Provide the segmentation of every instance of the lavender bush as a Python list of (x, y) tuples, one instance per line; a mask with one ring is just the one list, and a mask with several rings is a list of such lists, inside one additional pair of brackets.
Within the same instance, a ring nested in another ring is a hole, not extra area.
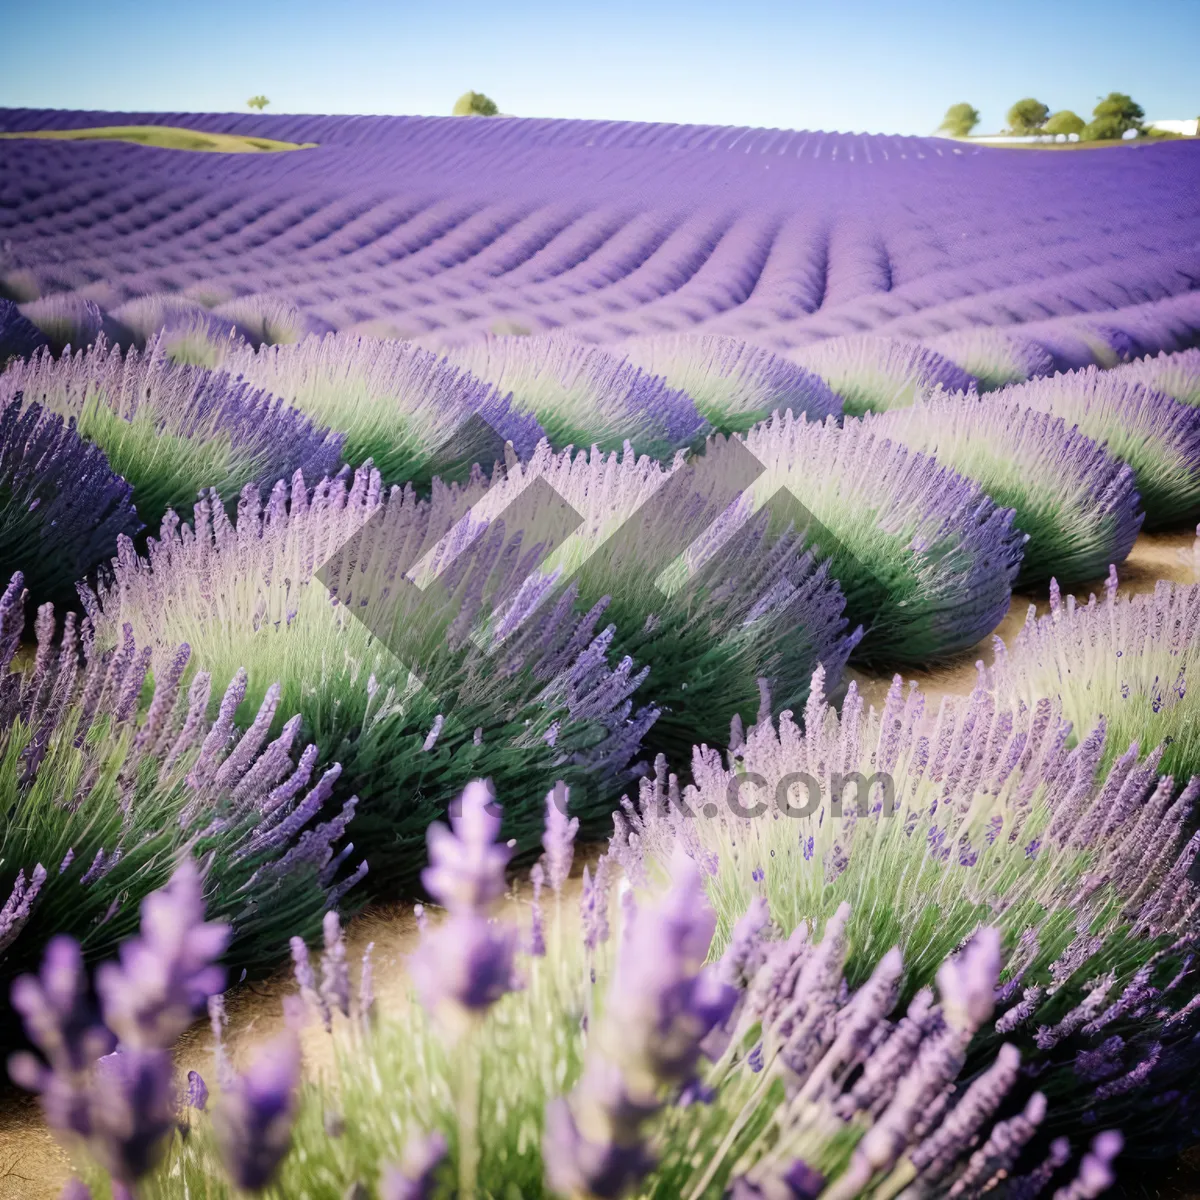
[(647, 742), (676, 759), (687, 756), (693, 743), (722, 741), (733, 718), (754, 721), (767, 690), (777, 706), (803, 705), (814, 665), (824, 663), (831, 681), (838, 677), (861, 633), (848, 634), (842, 595), (826, 564), (820, 564), (793, 530), (768, 530), (768, 514), (759, 514), (723, 541), (718, 531), (728, 504), (753, 477), (753, 466), (740, 443), (716, 436), (707, 442), (703, 455), (688, 460), (682, 453), (667, 467), (627, 448), (623, 454), (555, 452), (543, 442), (527, 464), (516, 464), (474, 500), (469, 520), (477, 531), (519, 512), (524, 539), (549, 542), (556, 515), (568, 509), (579, 527), (565, 532), (512, 603), (513, 613), (536, 624), (535, 605), (549, 607), (570, 588), (582, 612), (600, 606), (615, 626), (614, 649), (649, 669), (637, 696), (660, 712)]
[(217, 305), (213, 310), (215, 315), (230, 321), (243, 332), (253, 346), (294, 344), (309, 336), (318, 336), (331, 332), (331, 327), (313, 316), (302, 312), (287, 300), (278, 296), (258, 294), (234, 298)]
[(1005, 390), (1003, 394), (1019, 404), (1058, 416), (1103, 445), (1110, 454), (1130, 464), (1134, 471), (1148, 529), (1195, 521), (1200, 514), (1200, 408), (1186, 404), (1120, 373), (1088, 368), (1037, 380)]
[(745, 445), (765, 468), (731, 513), (722, 536), (734, 535), (746, 512), (767, 507), (775, 525), (796, 524), (821, 558), (826, 559), (845, 596), (847, 618), (867, 631), (856, 652), (859, 657), (881, 662), (923, 663), (971, 646), (997, 626), (1008, 609), (1012, 583), (1019, 569), (1025, 535), (1013, 527), (1013, 511), (999, 507), (973, 482), (876, 434), (859, 422), (814, 424), (784, 413), (756, 427), (745, 436)]
[(618, 451), (628, 441), (636, 453), (663, 459), (702, 440), (707, 427), (691, 398), (668, 382), (603, 349), (563, 337), (502, 336), (447, 352), (449, 361), (494, 385), (502, 394), (511, 394), (514, 408), (537, 419), (555, 449), (597, 447), (603, 451)]
[(1005, 396), (935, 395), (932, 399), (864, 419), (867, 430), (934, 457), (937, 462), (978, 483), (999, 506), (1013, 509), (1015, 526), (1028, 535), (1016, 585), (1040, 584), (1055, 576), (1063, 583), (1102, 578), (1111, 564), (1122, 562), (1133, 547), (1143, 520), (1133, 470), (1062, 419), (1014, 404)]
[(1050, 374), (1054, 366), (1052, 356), (1036, 342), (1019, 334), (985, 326), (976, 326), (925, 340), (925, 344), (973, 377), (980, 392), (985, 392)]
[(687, 393), (709, 426), (720, 433), (741, 433), (776, 411), (790, 410), (797, 416), (804, 412), (813, 422), (841, 414), (842, 403), (819, 377), (761, 347), (729, 337), (692, 334), (672, 334), (633, 339), (618, 348), (625, 357), (648, 374), (662, 377), (670, 387)]
[(1031, 606), (1026, 624), (1008, 649), (998, 639), (991, 681), (1005, 702), (1033, 704), (1043, 697), (1057, 697), (1065, 716), (1081, 734), (1102, 721), (1109, 733), (1109, 759), (1126, 747), (1135, 746), (1145, 755), (1153, 753), (1159, 770), (1181, 779), (1200, 772), (1200, 688), (1193, 685), (1200, 672), (1200, 586), (1183, 586), (1160, 580), (1152, 594), (1118, 597), (1114, 571), (1102, 600), (1092, 596), (1086, 605), (1077, 603), (1072, 595), (1062, 600), (1055, 585), (1051, 591), (1051, 611), (1039, 620)]
[(976, 379), (946, 358), (929, 348), (913, 342), (869, 335), (859, 335), (821, 341), (789, 352), (789, 358), (821, 377), (841, 400), (847, 414), (858, 416), (866, 412), (904, 407), (939, 387), (949, 392), (974, 390)]
[[(369, 849), (376, 889), (412, 886), (420, 860), (425, 827), (467, 779), (484, 771), (499, 781), (565, 777), (588, 783), (588, 820), (606, 818), (656, 713), (629, 701), (644, 676), (629, 657), (610, 665), (613, 629), (600, 627), (602, 604), (581, 615), (568, 593), (511, 636), (489, 625), (492, 596), (512, 591), (537, 560), (537, 547), (495, 531), (434, 588), (402, 587), (397, 578), (431, 553), (450, 554), (451, 542), (438, 545), (464, 514), (470, 491), (438, 485), (429, 501), (397, 488), (387, 492), (370, 464), (309, 487), (301, 476), (275, 486), (265, 504), (252, 486), (242, 493), (235, 527), (213, 496), (196, 505), (191, 527), (170, 513), (142, 559), (126, 541), (113, 565), (113, 579), (85, 600), (102, 643), (112, 645), (125, 621), (161, 664), (182, 640), (219, 689), (247, 662), (251, 681), (235, 717), (249, 724), (264, 693), (254, 680), (280, 679), (282, 710), (300, 713), (306, 734), (345, 769), (337, 788), (362, 797), (353, 836)], [(539, 815), (514, 809), (510, 834), (526, 847), (535, 842)]]
[[(183, 688), (191, 650), (183, 644), (160, 664), (148, 688), (149, 648), (139, 648), (127, 627), (119, 646), (106, 652), (93, 644), (89, 625), (68, 614), (59, 635), (50, 604), (37, 611), (37, 651), (27, 667), (12, 669), (23, 628), (24, 589), (18, 573), (0, 600), (0, 766), (10, 810), (0, 834), (0, 977), (4, 996), (12, 975), (34, 964), (52, 934), (71, 934), (90, 958), (107, 952), (135, 927), (137, 901), (163, 882), (180, 852), (204, 856), (210, 907), (234, 930), (228, 962), (260, 971), (278, 953), (283, 929), (311, 934), (327, 905), (335, 904), (366, 869), (342, 870), (354, 847), (337, 845), (354, 810), (353, 800), (328, 814), (335, 767), (315, 777), (316, 746), (300, 747), (298, 717), (288, 720), (273, 740), (267, 734), (281, 699), (278, 685), (268, 689), (251, 727), (237, 735), (230, 719), (248, 684), (240, 671), (223, 691), (215, 721), (204, 714), (213, 688), (210, 675), (200, 672)], [(145, 688), (149, 706), (140, 712), (138, 701)]]
[(0, 298), (0, 371), (12, 357), (24, 358), (31, 356), (39, 349), (47, 344), (45, 336), (37, 326), (24, 317), (14, 302)]
[(0, 377), (0, 404), (23, 392), (27, 401), (74, 421), (81, 436), (100, 446), (114, 470), (132, 484), (139, 515), (151, 527), (161, 520), (168, 508), (192, 503), (199, 491), (213, 487), (235, 495), (248, 481), (270, 484), (300, 468), (319, 475), (340, 465), (341, 440), (277, 399), (227, 375), (171, 362), (158, 342), (144, 353), (101, 344), (56, 360), (44, 352), (27, 363), (13, 363)]
[(54, 294), (20, 305), (20, 313), (42, 333), (54, 354), (60, 354), (68, 346), (78, 349), (89, 347), (100, 337), (104, 328), (104, 315), (95, 303), (72, 294)]
[(174, 293), (157, 293), (135, 298), (111, 310), (110, 316), (125, 334), (124, 341), (142, 350), (157, 342), (161, 352), (173, 361), (212, 368), (218, 365), (225, 345), (232, 339), (244, 337), (246, 332), (232, 320), (214, 315), (197, 302)]
[(371, 458), (387, 484), (410, 483), (426, 489), (434, 476), (458, 480), (477, 461), (489, 466), (504, 454), (504, 441), (512, 441), (518, 455), (527, 457), (543, 434), (535, 418), (518, 411), (494, 388), (441, 361), (436, 355), (406, 343), (339, 335), (307, 340), (295, 346), (264, 347), (255, 352), (248, 347), (232, 347), (224, 358), (224, 367), (291, 403), (315, 420), (329, 424), (344, 435), (347, 461), (358, 463)]
[(1125, 380), (1136, 381), (1155, 391), (1172, 397), (1186, 404), (1200, 408), (1200, 347), (1175, 353), (1161, 353), (1154, 357), (1146, 357), (1113, 369), (1113, 374)]
[(749, 902), (766, 903), (786, 934), (852, 905), (845, 936), (852, 949), (847, 974), (851, 987), (863, 986), (897, 944), (906, 961), (905, 995), (933, 981), (940, 961), (985, 923), (996, 926), (1007, 964), (994, 998), (997, 1010), (967, 1059), (978, 1069), (1010, 1037), (1026, 1061), (1023, 1073), (1055, 1100), (1051, 1130), (1121, 1123), (1141, 1154), (1169, 1152), (1192, 1139), (1198, 981), (1192, 967), (1198, 894), (1190, 873), (1200, 842), (1189, 834), (1200, 776), (1181, 788), (1171, 776), (1156, 778), (1157, 755), (1141, 763), (1136, 745), (1101, 770), (1106, 741), (1103, 722), (1068, 750), (1072, 726), (1049, 699), (1030, 707), (1004, 705), (982, 681), (969, 698), (944, 699), (936, 715), (924, 713), (924, 696), (896, 678), (881, 711), (867, 711), (852, 688), (839, 717), (826, 702), (816, 679), (801, 732), (790, 716), (754, 727), (726, 758), (699, 747), (691, 765), (694, 784), (680, 791), (663, 767), (617, 818), (612, 851), (634, 878), (660, 879), (681, 848), (701, 864), (721, 920), (718, 944), (734, 954), (743, 936), (736, 922)]
[(24, 405), (20, 393), (0, 411), (0, 577), (7, 579), (20, 570), (37, 600), (73, 601), (75, 584), (115, 551), (118, 535), (134, 536), (142, 526), (132, 502), (130, 485), (113, 472), (101, 449), (82, 440), (62, 417), (43, 413), (38, 404)]
[[(445, 919), (427, 924), (409, 968), (416, 1002), (386, 1006), (369, 982), (329, 1004), (306, 957), (296, 969), (301, 995), (289, 1000), (289, 1022), (331, 1018), (335, 1073), (302, 1089), (296, 1114), (296, 1045), (286, 1039), (249, 1083), (232, 1079), (187, 1114), (187, 1136), (171, 1136), (162, 1162), (139, 1185), (146, 1200), (184, 1195), (233, 1196), (230, 1180), (279, 1193), (445, 1198), (511, 1194), (526, 1197), (784, 1197), (981, 1194), (995, 1177), (1013, 1177), (1013, 1195), (1036, 1196), (1060, 1180), (1059, 1199), (1096, 1196), (1111, 1184), (1121, 1135), (1094, 1131), (1073, 1182), (1068, 1140), (1044, 1141), (1058, 1105), (1022, 1073), (1022, 1053), (1012, 1041), (993, 1046), (981, 1066), (970, 1061), (991, 1026), (1006, 955), (997, 931), (984, 925), (933, 969), (936, 987), (911, 987), (905, 957), (894, 947), (856, 984), (845, 973), (855, 956), (850, 905), (842, 904), (817, 927), (782, 937), (761, 897), (749, 904), (724, 955), (710, 955), (717, 916), (705, 897), (703, 869), (683, 854), (674, 859), (665, 886), (626, 893), (610, 929), (613, 896), (606, 892), (582, 923), (555, 920), (551, 951), (519, 950), (525, 930), (498, 906), (507, 854), (494, 842), (501, 820), (488, 789), (477, 783), (465, 794), (453, 830), (431, 830), (431, 887), (448, 905)], [(342, 964), (346, 952), (334, 919), (324, 958)]]

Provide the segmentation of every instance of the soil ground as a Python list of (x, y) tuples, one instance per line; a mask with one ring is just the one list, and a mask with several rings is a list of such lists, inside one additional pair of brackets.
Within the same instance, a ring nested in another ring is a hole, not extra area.
[[(69, 1175), (69, 1161), (40, 1121), (36, 1106), (11, 1088), (0, 1093), (0, 1200), (54, 1200)], [(416, 923), (410, 904), (373, 907), (352, 922), (347, 935), (349, 961), (357, 962), (368, 943), (373, 943), (378, 1002), (385, 1007), (405, 1003), (404, 959), (415, 947)], [(281, 997), (295, 989), (289, 972), (283, 969), (268, 981), (233, 988), (227, 996), (229, 1023), (225, 1045), (236, 1063), (249, 1049), (282, 1029)], [(1200, 581), (1200, 562), (1193, 556), (1194, 536), (1190, 533), (1142, 535), (1119, 572), (1122, 593), (1152, 592), (1159, 579), (1187, 583)], [(1200, 1150), (1150, 1171), (1139, 1165), (1113, 1194), (1125, 1200), (1200, 1200)], [(977, 680), (977, 662), (992, 663), (993, 645), (991, 636), (966, 653), (937, 666), (904, 674), (916, 680), (934, 706), (942, 695), (968, 695)], [(1009, 613), (995, 633), (1008, 643), (1023, 626), (1032, 603), (1040, 615), (1048, 610), (1048, 592), (1015, 594)], [(211, 1034), (205, 1025), (197, 1025), (180, 1045), (180, 1071), (195, 1068), (207, 1074), (211, 1061)], [(306, 1070), (317, 1075), (329, 1062), (329, 1043), (321, 1028), (310, 1029), (305, 1042)], [(890, 684), (891, 673), (850, 672), (868, 703), (880, 706)], [(568, 899), (577, 898), (582, 865), (600, 855), (601, 846), (580, 847)], [(1072, 590), (1082, 600), (1103, 588), (1103, 581)], [(511, 903), (520, 903), (521, 882)]]

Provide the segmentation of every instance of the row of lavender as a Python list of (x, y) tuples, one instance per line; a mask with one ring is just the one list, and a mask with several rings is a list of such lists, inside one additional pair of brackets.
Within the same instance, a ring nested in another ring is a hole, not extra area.
[[(1080, 365), (1079, 354), (1178, 349), (1200, 326), (1196, 305), (1195, 196), (1200, 189), (1200, 157), (1191, 143), (1174, 143), (1116, 155), (1040, 155), (914, 139), (570, 122), (177, 117), (177, 123), (310, 133), (318, 148), (290, 154), (229, 156), (167, 153), (111, 143), (8, 142), (0, 175), (0, 294), (23, 301), (66, 296), (112, 309), (166, 292), (215, 305), (271, 295), (297, 307), (312, 328), (456, 338), (498, 328), (565, 329), (585, 340), (610, 343), (638, 334), (698, 328), (786, 348), (857, 331), (924, 339), (978, 326), (1008, 327), (1052, 343), (1059, 368)], [(0, 113), (8, 130), (129, 121), (111, 114)]]

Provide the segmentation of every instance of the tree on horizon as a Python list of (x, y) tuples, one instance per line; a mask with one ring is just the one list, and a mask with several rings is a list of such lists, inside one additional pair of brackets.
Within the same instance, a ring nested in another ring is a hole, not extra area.
[(493, 100), (483, 94), (472, 91), (468, 91), (458, 98), (451, 113), (456, 116), (467, 115), (493, 116), (498, 115), (498, 107)]
[(1035, 98), (1026, 98), (1015, 103), (1007, 113), (1008, 126), (1012, 133), (1020, 135), (1039, 133), (1049, 116), (1049, 107)]
[(980, 121), (980, 114), (973, 106), (964, 102), (954, 104), (949, 107), (941, 124), (938, 128), (939, 133), (943, 131), (954, 137), (967, 137)]
[(269, 99), (265, 96), (260, 94), (252, 97), (246, 102), (248, 106), (256, 109), (261, 113), (264, 108), (270, 103)]

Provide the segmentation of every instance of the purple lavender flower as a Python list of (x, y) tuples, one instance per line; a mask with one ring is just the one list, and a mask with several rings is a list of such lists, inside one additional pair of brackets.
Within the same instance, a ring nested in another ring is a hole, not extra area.
[(62, 1188), (58, 1200), (92, 1200), (92, 1193), (85, 1183), (76, 1177), (72, 1177)]
[(744, 443), (765, 469), (733, 512), (743, 514), (751, 508), (779, 507), (778, 517), (804, 530), (804, 543), (815, 548), (844, 593), (846, 618), (867, 630), (855, 651), (858, 657), (897, 662), (922, 662), (968, 647), (993, 630), (1009, 609), (1012, 583), (1018, 573), (1025, 536), (1014, 524), (1012, 511), (992, 502), (976, 483), (873, 432), (862, 422), (811, 424), (784, 414), (753, 428)]
[[(338, 468), (341, 458), (341, 438), (313, 425), (303, 414), (241, 380), (200, 367), (173, 363), (157, 343), (143, 354), (133, 349), (125, 353), (99, 339), (92, 348), (56, 359), (46, 353), (13, 365), (0, 380), (0, 406), (9, 404), (18, 392), (50, 413), (78, 422), (80, 431), (108, 455), (112, 468), (132, 484), (139, 517), (153, 527), (170, 509), (192, 504), (200, 483), (233, 497), (249, 482), (272, 483), (301, 469), (317, 478)], [(157, 435), (154, 453), (144, 452), (139, 437), (127, 437), (123, 431), (130, 424)]]
[(409, 972), (423, 1006), (442, 1026), (452, 1039), (461, 1035), (496, 1002), (514, 987), (514, 963), (517, 946), (516, 930), (490, 921), (474, 912), (451, 916), (423, 937), (418, 948), (409, 959)]
[(293, 1032), (288, 1031), (260, 1049), (245, 1073), (237, 1076), (223, 1093), (213, 1115), (213, 1128), (223, 1164), (230, 1177), (238, 1187), (248, 1190), (261, 1190), (270, 1184), (290, 1147), (292, 1131), (297, 1109), (297, 1091), (300, 1082), (301, 1058), (299, 1042)]
[(1112, 1169), (1112, 1162), (1123, 1148), (1124, 1140), (1118, 1131), (1107, 1131), (1098, 1135), (1091, 1144), (1090, 1152), (1083, 1157), (1075, 1180), (1068, 1186), (1058, 1189), (1054, 1194), (1054, 1200), (1093, 1200), (1106, 1192), (1115, 1183), (1115, 1175)]
[(284, 399), (317, 420), (344, 432), (346, 461), (354, 463), (372, 460), (388, 484), (410, 482), (424, 490), (436, 475), (445, 480), (461, 479), (473, 465), (503, 461), (505, 442), (511, 441), (518, 456), (527, 458), (544, 433), (534, 416), (518, 409), (507, 394), (409, 342), (337, 334), (258, 350), (240, 346), (224, 356), (223, 368)]
[(546, 953), (544, 918), (541, 902), (541, 894), (544, 887), (545, 873), (541, 863), (535, 863), (530, 875), (533, 894), (532, 901), (532, 915), (529, 948), (529, 954), (534, 957), (544, 957)]
[(1018, 404), (1059, 416), (1105, 447), (1109, 454), (1130, 464), (1146, 517), (1146, 529), (1195, 520), (1200, 513), (1200, 409), (1149, 388), (1135, 379), (1090, 367), (1008, 388), (1002, 394)]
[(189, 1107), (198, 1111), (202, 1111), (206, 1109), (209, 1093), (206, 1083), (200, 1074), (194, 1070), (190, 1070), (187, 1077), (188, 1081), (186, 1096), (186, 1102)]
[(201, 1010), (209, 996), (223, 991), (225, 972), (214, 964), (228, 945), (231, 930), (228, 925), (205, 922), (200, 872), (190, 860), (184, 860), (166, 887), (148, 896), (142, 905), (141, 936), (124, 942), (119, 949), (120, 966), (106, 962), (96, 972), (96, 986), (107, 1026), (119, 1037), (122, 1048), (169, 1049)]
[(1007, 392), (985, 397), (943, 395), (866, 419), (865, 427), (917, 451), (934, 456), (939, 463), (977, 482), (998, 505), (1015, 510), (1014, 524), (1030, 537), (1023, 550), (1018, 586), (1042, 583), (1053, 574), (1064, 584), (1094, 578), (1129, 554), (1143, 521), (1133, 470), (1061, 417), (1016, 405)]
[(338, 1011), (348, 1018), (350, 1009), (350, 992), (349, 971), (346, 961), (346, 947), (337, 913), (331, 910), (325, 914), (323, 921), (324, 943), (324, 952), (321, 963), (322, 975), (320, 991), (321, 997), (329, 1011)]
[(579, 825), (578, 818), (568, 819), (569, 789), (559, 782), (546, 798), (546, 811), (544, 831), (542, 841), (546, 874), (550, 886), (556, 895), (560, 893), (570, 873), (573, 856), (574, 841)]
[(436, 1176), (446, 1156), (447, 1146), (445, 1137), (438, 1132), (422, 1137), (412, 1137), (407, 1143), (400, 1163), (385, 1167), (380, 1183), (380, 1200), (432, 1200), (436, 1183)]
[(549, 1186), (561, 1192), (617, 1197), (649, 1170), (652, 1160), (643, 1144), (642, 1125), (659, 1109), (663, 1087), (681, 1088), (692, 1079), (705, 1037), (728, 1018), (738, 997), (735, 989), (720, 981), (716, 970), (704, 967), (716, 920), (705, 898), (702, 876), (695, 862), (682, 855), (672, 862), (673, 887), (655, 906), (640, 909), (621, 948), (602, 1023), (593, 1033), (583, 1076), (570, 1098), (549, 1105), (543, 1154)]
[(428, 892), (452, 914), (489, 910), (505, 893), (505, 868), (513, 853), (510, 847), (496, 842), (501, 823), (493, 792), (483, 780), (470, 783), (452, 807), (450, 829), (438, 822), (431, 825), (427, 834), (430, 865), (422, 871), (421, 880)]

